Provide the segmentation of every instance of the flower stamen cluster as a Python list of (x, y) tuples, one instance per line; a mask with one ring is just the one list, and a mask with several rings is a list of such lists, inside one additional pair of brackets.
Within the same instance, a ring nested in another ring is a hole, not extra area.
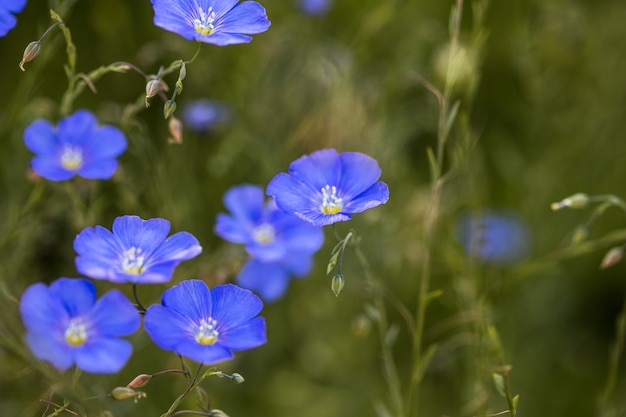
[(71, 346), (78, 346), (82, 345), (87, 341), (88, 337), (87, 326), (81, 317), (76, 317), (71, 319), (67, 328), (66, 328), (64, 336), (67, 343)]
[(81, 168), (83, 164), (83, 153), (82, 148), (70, 145), (65, 145), (60, 158), (62, 166), (66, 169), (71, 171), (75, 171)]
[(327, 185), (321, 189), (322, 195), (321, 211), (325, 214), (334, 214), (340, 212), (343, 208), (343, 199), (337, 196), (337, 186), (331, 186)]
[(132, 247), (124, 252), (121, 262), (123, 272), (130, 274), (136, 275), (140, 274), (143, 270), (145, 259), (145, 257), (141, 248)]
[(195, 338), (197, 342), (203, 345), (212, 345), (218, 341), (219, 333), (216, 328), (218, 322), (210, 317), (207, 319), (201, 319), (200, 324), (197, 329), (195, 333)]
[(214, 22), (216, 18), (216, 14), (213, 10), (213, 7), (209, 7), (206, 14), (201, 7), (198, 7), (199, 19), (197, 17), (193, 21), (195, 30), (202, 35), (206, 36), (212, 34), (215, 29)]

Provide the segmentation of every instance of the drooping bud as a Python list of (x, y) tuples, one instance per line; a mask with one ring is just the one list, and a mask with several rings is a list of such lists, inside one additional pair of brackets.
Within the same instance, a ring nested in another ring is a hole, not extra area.
[(609, 250), (605, 255), (603, 259), (599, 268), (602, 270), (613, 266), (620, 262), (623, 258), (624, 253), (624, 249), (623, 245), (618, 247), (614, 247)]
[(585, 226), (578, 226), (574, 231), (572, 235), (571, 242), (573, 244), (578, 244), (584, 241), (587, 237), (589, 232), (588, 233), (588, 228)]
[(149, 383), (152, 378), (152, 375), (145, 374), (141, 374), (137, 376), (127, 385), (127, 388), (138, 388), (143, 387)]
[(158, 79), (152, 79), (146, 83), (146, 99), (145, 101), (146, 107), (149, 107), (149, 102), (148, 100), (152, 97), (153, 97), (161, 91), (161, 81)]
[(590, 201), (589, 195), (582, 193), (577, 193), (566, 198), (559, 202), (551, 203), (551, 210), (556, 211), (566, 207), (576, 209), (586, 208)]
[(171, 116), (168, 123), (168, 128), (171, 136), (168, 140), (168, 143), (173, 144), (183, 144), (183, 124), (177, 117)]
[(41, 47), (41, 43), (38, 39), (38, 41), (33, 41), (28, 44), (24, 51), (22, 59), (19, 64), (19, 68), (23, 71), (25, 71), (24, 64), (31, 61), (39, 54)]
[(133, 398), (135, 403), (137, 403), (139, 399), (147, 397), (147, 393), (140, 391), (135, 391), (134, 389), (127, 387), (116, 387), (111, 391), (110, 395), (114, 400), (118, 400), (120, 401), (129, 399)]
[(173, 114), (177, 107), (176, 102), (172, 100), (169, 100), (165, 102), (164, 107), (164, 118), (167, 119)]
[(336, 297), (337, 296), (338, 296), (345, 285), (345, 281), (343, 275), (339, 273), (333, 276), (331, 283), (331, 288)]
[(210, 411), (210, 416), (213, 417), (229, 417), (226, 413), (221, 410), (217, 409), (214, 409)]

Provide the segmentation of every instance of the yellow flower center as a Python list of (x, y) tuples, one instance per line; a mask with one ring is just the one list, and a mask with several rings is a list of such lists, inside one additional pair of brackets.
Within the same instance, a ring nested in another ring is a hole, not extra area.
[(65, 169), (69, 170), (74, 171), (78, 169), (82, 166), (83, 162), (83, 153), (82, 148), (69, 145), (66, 145), (63, 150), (61, 157), (61, 164)]
[(322, 200), (321, 209), (322, 213), (327, 214), (335, 214), (339, 212), (343, 209), (344, 204), (342, 198), (337, 196), (337, 187), (327, 185), (321, 189), (322, 195)]
[(144, 265), (145, 261), (145, 257), (141, 248), (133, 247), (124, 252), (122, 260), (122, 269), (124, 273), (136, 275), (140, 274), (143, 270)]
[(64, 336), (67, 343), (71, 346), (76, 347), (81, 345), (85, 343), (87, 339), (87, 326), (80, 317), (72, 318), (67, 328), (66, 328)]
[(197, 342), (203, 345), (212, 345), (217, 342), (219, 334), (216, 328), (217, 322), (213, 319), (209, 317), (208, 319), (202, 319), (200, 323), (195, 332), (195, 338)]
[(193, 23), (195, 31), (203, 35), (209, 35), (213, 33), (215, 28), (213, 23), (214, 23), (216, 16), (215, 12), (213, 12), (213, 8), (209, 7), (206, 13), (199, 7), (198, 10), (198, 18), (194, 19)]
[(275, 234), (276, 233), (275, 228), (271, 225), (267, 223), (263, 223), (255, 228), (253, 231), (253, 236), (255, 241), (261, 244), (269, 244), (274, 242), (276, 237)]

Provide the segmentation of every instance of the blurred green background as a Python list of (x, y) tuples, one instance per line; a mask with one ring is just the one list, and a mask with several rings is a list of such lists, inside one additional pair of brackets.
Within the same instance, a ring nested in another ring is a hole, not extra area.
[[(0, 40), (2, 95), (0, 105), (0, 286), (3, 305), (0, 330), (6, 349), (0, 352), (0, 416), (40, 416), (45, 408), (39, 401), (57, 381), (48, 379), (25, 346), (17, 307), (21, 293), (32, 283), (76, 276), (72, 241), (82, 228), (98, 224), (110, 228), (113, 218), (125, 214), (168, 218), (174, 231), (190, 231), (200, 240), (205, 252), (177, 269), (173, 282), (197, 276), (214, 285), (231, 280), (246, 257), (242, 248), (221, 241), (212, 231), (224, 191), (240, 183), (264, 185), (295, 158), (321, 148), (364, 152), (378, 160), (392, 195), (388, 203), (337, 226), (340, 232), (357, 229), (376, 275), (409, 311), (414, 311), (423, 255), (423, 223), (431, 201), (427, 149), (436, 145), (438, 109), (434, 96), (417, 80), (417, 74), (443, 89), (442, 60), (449, 41), (448, 23), (452, 2), (441, 0), (336, 0), (327, 15), (305, 16), (292, 0), (262, 0), (273, 26), (248, 44), (221, 48), (204, 44), (200, 57), (187, 67), (187, 76), (178, 106), (199, 98), (217, 99), (233, 109), (232, 122), (202, 136), (186, 129), (182, 145), (170, 145), (161, 102), (130, 115), (128, 106), (143, 99), (144, 80), (135, 73), (106, 75), (96, 83), (97, 95), (86, 90), (74, 105), (95, 112), (102, 122), (121, 126), (130, 142), (119, 171), (111, 181), (53, 183), (27, 175), (31, 156), (21, 139), (24, 128), (38, 117), (58, 121), (58, 105), (67, 85), (64, 73), (65, 45), (58, 29), (44, 40), (42, 52), (23, 74), (18, 67), (24, 47), (50, 26), (49, 7), (62, 11), (77, 48), (79, 72), (117, 61), (131, 62), (150, 74), (177, 59), (190, 59), (196, 44), (153, 26), (151, 2), (115, 0), (29, 1), (12, 32)], [(490, 381), (495, 360), (484, 350), (477, 327), (484, 319), (498, 328), (507, 363), (511, 364), (510, 389), (520, 396), (518, 415), (598, 416), (597, 403), (608, 375), (609, 351), (626, 291), (623, 264), (602, 271), (597, 268), (610, 245), (600, 244), (580, 256), (551, 256), (558, 249), (567, 247), (574, 228), (588, 220), (591, 210), (552, 212), (549, 204), (575, 193), (626, 195), (625, 137), (626, 3), (616, 0), (517, 0), (485, 2), (465, 0), (461, 39), (468, 53), (454, 97), (462, 100), (460, 115), (452, 131), (445, 166), (458, 166), (455, 176), (444, 188), (433, 250), (432, 288), (444, 291), (427, 312), (425, 342), (439, 345), (421, 389), (420, 416), (473, 416), (508, 408)], [(222, 371), (243, 373), (247, 383), (238, 386), (217, 378), (203, 382), (214, 406), (233, 416), (281, 417), (374, 416), (376, 403), (387, 400), (376, 333), (365, 313), (369, 302), (361, 269), (352, 252), (346, 252), (346, 287), (338, 299), (332, 293), (325, 269), (334, 238), (329, 229), (310, 278), (294, 281), (285, 298), (265, 306), (269, 342), (265, 346), (238, 354), (235, 360), (218, 366)], [(454, 222), (460, 210), (486, 207), (507, 208), (526, 220), (532, 233), (532, 254), (516, 265), (492, 266), (470, 260), (454, 238)], [(112, 376), (82, 375), (80, 386), (85, 396), (101, 396), (138, 375), (178, 366), (175, 356), (157, 349), (142, 330), (131, 338), (136, 351), (122, 373)], [(116, 416), (159, 416), (185, 388), (182, 378), (164, 375), (143, 389), (149, 396), (137, 404), (104, 399), (85, 401), (94, 410), (109, 410)], [(401, 328), (394, 350), (402, 381), (407, 381), (410, 365), (410, 341), (400, 314), (389, 304), (389, 316)], [(589, 241), (624, 226), (623, 212), (610, 208), (589, 231)], [(624, 372), (618, 372), (617, 387), (602, 415), (626, 416)], [(168, 285), (140, 287), (144, 304), (155, 303)], [(473, 10), (486, 6), (484, 21), (478, 21)], [(113, 285), (98, 281), (100, 294)], [(176, 75), (165, 79), (173, 86)]]

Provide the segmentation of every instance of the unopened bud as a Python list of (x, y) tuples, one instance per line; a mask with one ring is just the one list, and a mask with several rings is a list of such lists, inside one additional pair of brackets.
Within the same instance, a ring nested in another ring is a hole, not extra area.
[(137, 391), (136, 391), (131, 388), (125, 387), (115, 387), (111, 392), (111, 397), (116, 400), (124, 400), (128, 399), (133, 398), (137, 395)]
[(129, 388), (138, 388), (143, 387), (149, 383), (152, 378), (152, 375), (145, 374), (141, 374), (137, 376), (126, 386)]
[(342, 274), (338, 273), (332, 279), (331, 284), (331, 288), (335, 296), (340, 296), (339, 295), (345, 284), (345, 282), (344, 278)]
[(149, 103), (148, 99), (155, 96), (157, 94), (161, 91), (161, 81), (157, 79), (153, 79), (146, 83), (146, 99), (145, 101), (146, 107), (149, 107)]
[(615, 247), (609, 250), (605, 255), (601, 263), (600, 269), (605, 269), (614, 266), (622, 260), (624, 253), (624, 249), (623, 245), (618, 247)]
[(168, 128), (171, 136), (168, 140), (169, 143), (174, 144), (183, 144), (183, 125), (181, 121), (173, 116), (169, 118)]
[(41, 47), (41, 41), (33, 41), (28, 44), (24, 51), (22, 59), (19, 64), (19, 68), (23, 71), (25, 71), (24, 64), (31, 61), (39, 54)]
[(148, 395), (144, 392), (136, 391), (131, 388), (127, 387), (116, 387), (111, 391), (110, 395), (112, 399), (119, 400), (125, 400), (133, 398), (135, 403), (137, 403), (139, 399), (144, 398)]
[(173, 114), (177, 107), (176, 102), (172, 100), (169, 100), (165, 102), (164, 107), (164, 118), (167, 119)]
[(231, 376), (232, 381), (237, 384), (241, 384), (241, 383), (245, 382), (245, 380), (243, 376), (241, 374), (237, 373), (233, 373)]
[(213, 417), (229, 417), (226, 413), (221, 410), (217, 409), (214, 409), (210, 411), (210, 416)]
[(575, 209), (586, 208), (590, 201), (589, 195), (582, 193), (577, 193), (573, 195), (566, 198), (559, 202), (552, 203), (550, 207), (554, 212), (561, 209), (567, 207)]

